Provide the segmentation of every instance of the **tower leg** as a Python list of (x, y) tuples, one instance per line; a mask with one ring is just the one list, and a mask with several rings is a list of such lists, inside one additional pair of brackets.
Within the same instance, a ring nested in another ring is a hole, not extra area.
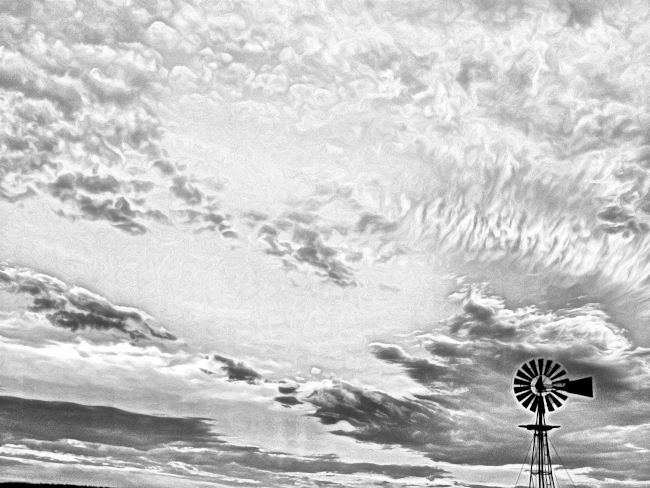
[(533, 445), (530, 468), (529, 488), (556, 488), (555, 479), (553, 475), (548, 438), (548, 431), (545, 421), (544, 409), (541, 405), (537, 413), (537, 422), (534, 426), (534, 434)]

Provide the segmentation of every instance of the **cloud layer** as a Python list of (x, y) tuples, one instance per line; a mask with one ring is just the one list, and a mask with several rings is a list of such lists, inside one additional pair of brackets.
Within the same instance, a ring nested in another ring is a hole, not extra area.
[[(118, 409), (57, 402), (49, 402), (9, 397), (0, 397), (0, 414), (6, 427), (2, 437), (3, 445), (0, 452), (12, 459), (38, 459), (73, 466), (109, 466), (114, 469), (153, 470), (158, 474), (179, 475), (193, 480), (242, 485), (265, 483), (279, 486), (295, 483), (298, 479), (306, 486), (319, 486), (318, 482), (308, 481), (305, 475), (322, 473), (330, 476), (353, 475), (349, 481), (355, 483), (355, 476), (371, 485), (390, 479), (398, 483), (400, 478), (427, 477), (431, 480), (445, 476), (445, 471), (427, 466), (381, 465), (370, 463), (344, 463), (335, 456), (300, 457), (278, 452), (266, 452), (255, 447), (231, 444), (222, 439), (213, 430), (208, 419), (161, 417), (130, 412)], [(336, 481), (332, 481), (333, 486), (342, 486)]]

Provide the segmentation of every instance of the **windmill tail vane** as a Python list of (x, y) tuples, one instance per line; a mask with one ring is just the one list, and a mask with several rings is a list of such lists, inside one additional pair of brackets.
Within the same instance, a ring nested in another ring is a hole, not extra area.
[(547, 432), (560, 427), (555, 425), (547, 425), (545, 416), (547, 412), (552, 412), (561, 407), (568, 398), (568, 394), (589, 397), (593, 397), (593, 383), (591, 377), (570, 380), (565, 370), (557, 363), (548, 359), (540, 358), (526, 363), (521, 366), (515, 375), (513, 387), (516, 398), (524, 408), (536, 413), (535, 424), (521, 425), (519, 426), (534, 432), (530, 470), (529, 488), (557, 488), (553, 473)]

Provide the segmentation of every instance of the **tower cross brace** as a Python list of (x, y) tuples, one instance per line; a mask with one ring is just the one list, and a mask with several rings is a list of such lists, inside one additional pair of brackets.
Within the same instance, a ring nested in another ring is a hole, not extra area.
[(553, 425), (547, 425), (545, 419), (545, 411), (543, 401), (540, 401), (535, 424), (521, 425), (520, 427), (535, 431), (534, 432), (530, 470), (529, 488), (558, 488), (553, 473), (548, 438), (548, 431), (560, 427)]

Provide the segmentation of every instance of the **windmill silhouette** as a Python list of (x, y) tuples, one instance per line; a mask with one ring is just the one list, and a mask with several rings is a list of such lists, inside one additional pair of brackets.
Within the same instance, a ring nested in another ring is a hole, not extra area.
[(553, 473), (549, 447), (548, 432), (553, 429), (560, 427), (546, 424), (546, 412), (552, 412), (561, 406), (568, 398), (567, 394), (571, 394), (589, 397), (593, 397), (592, 377), (588, 377), (569, 381), (566, 371), (559, 364), (547, 359), (540, 358), (523, 364), (516, 373), (514, 381), (514, 392), (517, 399), (524, 407), (536, 413), (536, 420), (535, 424), (521, 425), (519, 426), (534, 432), (530, 470), (529, 488), (557, 488)]

